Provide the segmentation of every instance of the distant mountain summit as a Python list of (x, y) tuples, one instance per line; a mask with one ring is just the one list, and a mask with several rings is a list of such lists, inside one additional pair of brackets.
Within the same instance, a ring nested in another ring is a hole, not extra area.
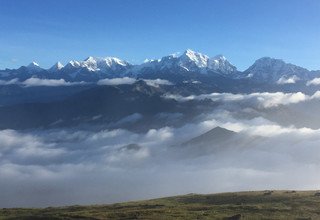
[(268, 81), (267, 80), (274, 82), (278, 81), (281, 77), (285, 77), (289, 78), (295, 76), (296, 79), (308, 79), (310, 76), (310, 71), (304, 68), (288, 63), (287, 63), (280, 59), (276, 59), (268, 57), (264, 57), (259, 59), (243, 73), (248, 77), (258, 80)]
[(100, 71), (104, 72), (122, 70), (124, 66), (125, 67), (131, 65), (127, 62), (122, 60), (115, 57), (106, 57), (104, 58), (94, 57), (91, 56), (89, 57), (83, 61), (70, 61), (66, 66), (66, 68), (73, 69), (85, 68), (88, 70), (93, 72)]
[(191, 70), (195, 70), (197, 68), (206, 70), (203, 72), (212, 71), (217, 71), (221, 73), (228, 74), (237, 71), (236, 67), (231, 64), (223, 55), (218, 55), (211, 58), (206, 55), (200, 54), (202, 53), (195, 52), (189, 49), (188, 49), (177, 59), (179, 59), (179, 63), (181, 66)]
[(134, 72), (141, 72), (154, 71), (159, 72), (167, 70), (181, 71), (192, 72), (198, 72), (202, 74), (206, 74), (213, 71), (218, 72), (224, 74), (228, 74), (237, 71), (236, 67), (231, 64), (223, 55), (219, 55), (211, 58), (206, 55), (194, 51), (190, 49), (188, 49), (179, 56), (176, 54), (166, 56), (158, 60), (151, 60), (135, 67)]
[(201, 135), (194, 138), (182, 144), (182, 146), (194, 146), (211, 145), (215, 145), (220, 144), (230, 139), (237, 133), (232, 131), (218, 126)]
[(59, 71), (63, 68), (64, 68), (64, 65), (62, 63), (58, 62), (52, 66), (48, 71), (54, 73), (58, 72)]
[(42, 71), (42, 69), (39, 65), (39, 64), (35, 62), (31, 62), (26, 68), (31, 72), (35, 72)]

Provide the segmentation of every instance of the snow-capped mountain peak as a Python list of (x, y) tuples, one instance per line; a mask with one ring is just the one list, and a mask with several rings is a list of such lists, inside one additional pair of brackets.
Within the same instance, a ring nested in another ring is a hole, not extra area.
[(88, 70), (95, 71), (107, 71), (108, 69), (115, 70), (122, 67), (130, 66), (131, 65), (127, 62), (118, 58), (114, 57), (94, 57), (90, 56), (81, 63), (82, 67), (86, 67)]
[(154, 62), (155, 60), (154, 59), (150, 59), (146, 58), (143, 62), (143, 64), (148, 63)]
[(125, 66), (129, 65), (129, 63), (116, 57), (93, 57), (91, 56), (89, 57), (82, 62), (85, 63), (89, 63), (93, 64), (94, 63), (101, 64), (105, 63), (106, 64), (110, 67), (115, 64), (123, 66)]
[(179, 64), (187, 68), (188, 68), (189, 64), (192, 63), (196, 65), (197, 67), (202, 68), (206, 68), (208, 64), (209, 57), (206, 55), (202, 54), (198, 52), (196, 52), (190, 49), (187, 49), (179, 58)]
[(85, 60), (84, 58), (84, 62), (96, 62), (96, 59), (98, 59), (92, 56), (87, 57)]
[(80, 62), (73, 60), (69, 62), (66, 66), (67, 67), (73, 67), (77, 68), (81, 66)]
[(229, 63), (227, 59), (223, 55), (219, 55), (211, 58), (207, 55), (196, 52), (190, 49), (188, 49), (181, 54), (176, 53), (171, 55), (165, 56), (160, 59), (156, 60), (148, 60), (140, 65), (136, 65), (130, 72), (134, 74), (138, 74), (141, 72), (148, 72), (153, 71), (157, 72), (166, 71), (174, 71), (176, 72), (181, 70), (183, 72), (187, 71), (188, 72), (198, 72), (201, 74), (206, 74), (211, 71), (218, 72), (221, 74), (228, 74), (232, 72), (236, 72), (236, 67)]
[(304, 68), (288, 63), (287, 63), (280, 59), (277, 59), (269, 57), (264, 57), (254, 61), (256, 62), (245, 71), (246, 75), (250, 75), (253, 78), (257, 80), (267, 80), (271, 82), (275, 82), (277, 81), (282, 77), (284, 77), (289, 78), (294, 76), (298, 77), (302, 79), (307, 79), (308, 77), (308, 70)]
[(60, 69), (59, 70), (63, 68), (65, 66), (60, 62), (59, 61), (54, 65), (58, 68), (56, 69)]
[(125, 61), (115, 57), (106, 57), (108, 58), (104, 58), (104, 59), (110, 68), (113, 64), (114, 65), (126, 66), (130, 65), (129, 63)]
[(236, 67), (231, 64), (223, 55), (218, 55), (210, 58), (209, 56), (208, 56), (195, 51), (188, 49), (179, 57), (179, 65), (189, 70), (192, 70), (201, 69), (202, 74), (207, 72), (207, 70), (216, 71), (224, 74), (228, 74), (237, 71)]
[(28, 72), (32, 73), (30, 72), (38, 72), (43, 70), (39, 65), (39, 64), (33, 61), (34, 62), (32, 62), (27, 66), (26, 67), (28, 71)]
[(85, 68), (90, 71), (95, 72), (93, 71), (98, 71), (101, 69), (98, 67), (98, 63), (97, 59), (91, 56), (89, 57), (83, 61), (79, 62), (80, 63), (80, 67)]
[(225, 56), (221, 54), (220, 54), (218, 55), (217, 55), (211, 58), (213, 60), (222, 61), (226, 61), (227, 60)]
[(60, 71), (63, 67), (64, 69), (64, 65), (60, 62), (58, 62), (52, 66), (49, 70), (49, 72), (55, 72)]
[(226, 74), (229, 74), (237, 71), (236, 67), (229, 62), (226, 58), (225, 56), (221, 55), (217, 55), (209, 59), (208, 64), (208, 69), (209, 69), (222, 72)]
[(31, 68), (36, 67), (40, 67), (39, 64), (33, 61), (33, 62), (30, 63), (27, 67)]
[[(111, 77), (117, 75), (121, 75), (125, 73), (132, 65), (127, 62), (115, 57), (98, 57), (90, 56), (82, 61), (78, 61), (74, 60), (70, 61), (64, 68), (62, 68), (63, 73), (70, 77), (73, 80), (96, 80), (107, 76)], [(88, 72), (93, 73), (88, 75)]]

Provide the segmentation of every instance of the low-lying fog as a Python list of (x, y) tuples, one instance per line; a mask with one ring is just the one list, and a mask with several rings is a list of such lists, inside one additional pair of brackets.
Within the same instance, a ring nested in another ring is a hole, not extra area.
[[(4, 130), (0, 131), (0, 207), (36, 207), (82, 204), (112, 203), (122, 201), (144, 199), (190, 193), (210, 193), (230, 191), (276, 189), (317, 189), (320, 185), (320, 127), (316, 114), (319, 107), (319, 93), (310, 96), (300, 93), (289, 94), (279, 93), (256, 93), (247, 95), (215, 94), (188, 97), (166, 96), (181, 102), (192, 99), (212, 99), (222, 103), (209, 114), (199, 114), (194, 122), (178, 127), (164, 127), (150, 130), (145, 133), (136, 133), (123, 129), (94, 131), (74, 128), (55, 130), (34, 130), (26, 131)], [(219, 126), (237, 133), (221, 129), (217, 132), (213, 131), (208, 136), (199, 136)], [(302, 106), (313, 106), (306, 109)], [(282, 115), (286, 116), (285, 121)]]

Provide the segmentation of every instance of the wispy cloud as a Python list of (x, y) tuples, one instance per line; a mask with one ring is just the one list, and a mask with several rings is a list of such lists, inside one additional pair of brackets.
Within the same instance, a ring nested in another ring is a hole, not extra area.
[(309, 81), (308, 81), (306, 85), (308, 86), (315, 85), (320, 85), (320, 78), (315, 78), (313, 79)]
[(157, 87), (160, 85), (173, 85), (170, 81), (162, 79), (139, 79), (127, 77), (123, 77), (123, 78), (102, 79), (97, 82), (98, 85), (117, 85), (128, 84), (132, 84), (138, 81), (138, 80), (142, 80), (146, 82), (146, 84), (150, 86)]
[(210, 99), (217, 102), (241, 102), (246, 101), (246, 104), (250, 106), (254, 105), (258, 107), (265, 108), (275, 107), (281, 105), (285, 105), (297, 103), (302, 102), (313, 99), (318, 99), (320, 92), (318, 91), (311, 96), (305, 94), (301, 92), (293, 93), (287, 93), (279, 92), (271, 93), (267, 92), (261, 93), (241, 94), (223, 93), (215, 93), (198, 95), (184, 96), (177, 95), (171, 94), (167, 94), (163, 97), (170, 99), (174, 99), (182, 102), (192, 100), (199, 100)]
[(100, 80), (96, 83), (99, 85), (115, 85), (128, 84), (132, 84), (136, 82), (136, 79), (134, 78), (126, 77), (122, 77), (124, 78), (120, 78), (104, 79)]
[(277, 82), (277, 84), (294, 84), (299, 80), (301, 79), (295, 75), (294, 75), (290, 77), (288, 77), (282, 76)]
[(147, 85), (155, 87), (159, 87), (159, 85), (172, 85), (174, 84), (170, 82), (170, 81), (162, 79), (156, 79), (152, 80), (148, 79), (143, 79), (147, 84)]
[(20, 80), (16, 78), (11, 80), (6, 81), (4, 80), (0, 80), (0, 85), (12, 85), (14, 84), (23, 86), (28, 87), (46, 86), (50, 87), (65, 86), (82, 85), (87, 84), (86, 82), (68, 82), (63, 79), (42, 79), (33, 77), (28, 79), (27, 79), (24, 81), (18, 81)]
[(30, 78), (26, 80), (22, 82), (21, 81), (21, 85), (23, 85), (27, 87), (44, 86), (66, 86), (79, 85), (88, 84), (84, 82), (68, 82), (63, 79), (46, 79), (34, 78)]
[(6, 85), (19, 84), (19, 80), (15, 78), (16, 79), (8, 80), (9, 81), (4, 80), (0, 80), (0, 85)]

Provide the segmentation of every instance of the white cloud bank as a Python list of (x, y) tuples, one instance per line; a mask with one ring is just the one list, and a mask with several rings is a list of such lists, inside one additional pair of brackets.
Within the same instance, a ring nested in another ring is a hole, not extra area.
[(102, 79), (97, 82), (98, 85), (118, 85), (129, 84), (133, 84), (139, 80), (141, 80), (145, 81), (147, 85), (155, 87), (159, 87), (159, 85), (173, 85), (170, 81), (162, 79), (137, 79), (128, 77), (124, 77), (122, 78)]
[(63, 79), (43, 79), (32, 77), (33, 78), (26, 79), (26, 80), (21, 82), (16, 78), (8, 81), (2, 80), (0, 80), (0, 85), (11, 85), (15, 84), (16, 85), (20, 85), (26, 87), (49, 86), (48, 87), (66, 86), (81, 85), (87, 84), (87, 83), (82, 81), (80, 82), (68, 82)]
[[(0, 130), (0, 207), (21, 206), (44, 206), (74, 204), (105, 203), (149, 198), (190, 193), (210, 193), (226, 191), (274, 189), (315, 189), (320, 185), (320, 179), (318, 174), (320, 167), (320, 129), (284, 127), (260, 117), (249, 119), (236, 119), (229, 112), (222, 111), (209, 114), (202, 120), (196, 123), (186, 124), (178, 128), (166, 127), (150, 130), (144, 133), (134, 133), (123, 129), (95, 131), (75, 130), (41, 130), (30, 132), (21, 132), (10, 130)], [(215, 142), (207, 148), (192, 147), (187, 149), (182, 146), (176, 146), (207, 131), (217, 126), (240, 132), (235, 142), (227, 142), (222, 148), (216, 149)], [(132, 143), (139, 145), (128, 145)]]
[[(0, 85), (13, 85), (13, 84), (27, 87), (44, 86), (67, 86), (80, 85), (89, 84), (83, 81), (79, 82), (70, 82), (66, 81), (63, 79), (44, 79), (32, 77), (21, 82), (16, 78), (11, 80), (5, 81), (7, 80), (0, 80)], [(128, 77), (124, 77), (122, 78), (101, 79), (97, 83), (97, 85), (116, 85), (133, 84), (139, 80), (143, 80), (147, 85), (155, 87), (159, 87), (159, 85), (174, 85), (170, 81), (162, 79), (137, 79)]]
[(10, 81), (0, 80), (0, 85), (7, 85), (18, 84), (19, 82), (19, 80), (15, 78), (16, 79), (8, 80)]
[(313, 79), (309, 81), (308, 81), (306, 85), (308, 86), (315, 85), (320, 85), (320, 78), (315, 78)]
[(147, 85), (155, 87), (159, 87), (159, 85), (172, 85), (174, 84), (170, 82), (170, 81), (162, 79), (153, 79), (155, 80), (147, 79), (143, 79), (143, 81), (145, 81)]
[(241, 94), (223, 93), (216, 93), (197, 95), (193, 95), (184, 97), (184, 96), (169, 94), (167, 94), (163, 97), (170, 99), (174, 99), (181, 102), (193, 100), (198, 100), (211, 99), (212, 101), (223, 102), (239, 102), (246, 101), (247, 106), (253, 105), (262, 108), (266, 108), (275, 107), (281, 105), (295, 104), (296, 103), (307, 101), (307, 100), (318, 99), (320, 98), (320, 91), (317, 92), (310, 96), (305, 94), (301, 92), (293, 93), (287, 93), (279, 92), (271, 93), (267, 92), (259, 93)]
[(277, 82), (277, 84), (294, 84), (299, 80), (301, 79), (295, 75), (294, 75), (290, 77), (288, 77), (282, 76)]
[(96, 83), (99, 85), (117, 85), (128, 84), (132, 84), (136, 82), (136, 79), (134, 78), (126, 77), (122, 77), (124, 78), (120, 78), (104, 79), (100, 80)]
[[(0, 207), (41, 206), (107, 203), (193, 193), (210, 193), (228, 191), (278, 189), (317, 189), (320, 184), (320, 126), (311, 130), (307, 125), (298, 128), (292, 125), (285, 126), (267, 119), (271, 107), (286, 105), (284, 109), (291, 108), (290, 104), (314, 100), (315, 110), (319, 104), (320, 92), (310, 95), (299, 93), (260, 93), (244, 94), (216, 93), (185, 97), (168, 95), (168, 98), (173, 98), (179, 101), (210, 99), (219, 102), (218, 107), (206, 114), (199, 114), (192, 122), (183, 124), (178, 127), (151, 128), (145, 132), (136, 133), (122, 129), (92, 131), (81, 128), (68, 129), (23, 131), (5, 130), (0, 131)], [(222, 146), (217, 146), (214, 142), (207, 147), (192, 146), (188, 148), (179, 145), (216, 127), (216, 125), (239, 133), (235, 139), (229, 140)], [(136, 113), (119, 120), (118, 124), (142, 120), (143, 115)], [(163, 121), (172, 114), (163, 113), (156, 116)], [(308, 115), (309, 109), (302, 108), (302, 112)], [(180, 113), (175, 113), (174, 117), (183, 117)], [(299, 111), (294, 117), (302, 117)]]
[(80, 85), (87, 84), (84, 82), (68, 82), (63, 79), (46, 79), (34, 78), (30, 78), (22, 82), (21, 83), (21, 84), (27, 87), (44, 86), (54, 86), (52, 87), (59, 86), (67, 86)]

